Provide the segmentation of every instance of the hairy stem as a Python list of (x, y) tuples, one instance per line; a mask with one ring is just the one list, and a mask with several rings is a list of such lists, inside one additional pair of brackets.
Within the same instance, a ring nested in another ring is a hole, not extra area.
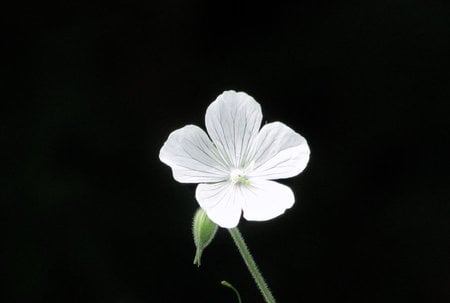
[(258, 268), (240, 232), (237, 227), (235, 228), (228, 229), (240, 253), (246, 264), (262, 295), (267, 303), (275, 303), (275, 299), (269, 289), (268, 286)]

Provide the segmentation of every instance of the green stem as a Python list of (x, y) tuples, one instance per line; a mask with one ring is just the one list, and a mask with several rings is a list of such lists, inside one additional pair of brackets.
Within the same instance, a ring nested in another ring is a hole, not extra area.
[(236, 288), (228, 282), (226, 281), (221, 281), (221, 283), (222, 285), (227, 287), (233, 290), (236, 295), (238, 299), (238, 303), (242, 303), (240, 295)]
[(256, 283), (262, 294), (267, 303), (275, 303), (275, 299), (270, 291), (266, 282), (258, 269), (256, 264), (248, 249), (242, 236), (237, 227), (235, 228), (228, 229), (237, 247), (249, 270)]

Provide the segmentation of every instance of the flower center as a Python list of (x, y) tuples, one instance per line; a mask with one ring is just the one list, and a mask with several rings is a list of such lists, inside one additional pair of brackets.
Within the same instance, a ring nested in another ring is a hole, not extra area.
[(230, 180), (233, 185), (238, 184), (242, 184), (248, 186), (250, 185), (250, 183), (246, 177), (244, 171), (240, 169), (233, 169), (230, 173)]

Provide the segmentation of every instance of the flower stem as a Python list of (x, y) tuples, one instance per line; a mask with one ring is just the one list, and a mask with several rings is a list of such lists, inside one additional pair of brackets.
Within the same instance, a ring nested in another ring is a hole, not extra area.
[(261, 293), (267, 303), (275, 303), (275, 300), (266, 283), (262, 275), (258, 269), (256, 264), (248, 249), (247, 245), (246, 245), (241, 233), (240, 232), (237, 227), (235, 228), (228, 229), (241, 255), (245, 262)]

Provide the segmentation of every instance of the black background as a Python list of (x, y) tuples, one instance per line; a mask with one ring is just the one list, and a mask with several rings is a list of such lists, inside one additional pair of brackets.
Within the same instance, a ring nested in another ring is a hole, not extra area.
[(194, 197), (195, 186), (174, 182), (169, 169), (158, 160), (158, 152), (170, 132), (187, 124), (203, 125), (205, 109), (224, 89), (244, 90), (261, 103), (265, 121), (283, 121), (307, 138), (312, 151), (309, 167), (299, 176), (282, 182), (292, 187), (298, 201), (285, 215), (264, 223), (241, 221), (240, 227), (278, 302), (447, 302), (450, 298), (450, 279), (448, 163), (448, 105), (450, 98), (450, 10), (445, 1), (319, 1), (290, 4), (195, 1), (126, 1), (87, 5), (68, 1), (44, 5), (39, 2), (2, 10), (7, 32), (3, 36), (3, 94), (1, 127), (4, 157), (1, 206), (2, 242), (0, 254), (2, 285), (0, 302), (237, 302), (232, 292), (218, 283), (225, 278), (239, 289), (245, 302), (263, 302), (226, 230), (221, 230), (209, 248), (199, 269), (192, 265), (194, 250), (190, 227), (197, 204)]

